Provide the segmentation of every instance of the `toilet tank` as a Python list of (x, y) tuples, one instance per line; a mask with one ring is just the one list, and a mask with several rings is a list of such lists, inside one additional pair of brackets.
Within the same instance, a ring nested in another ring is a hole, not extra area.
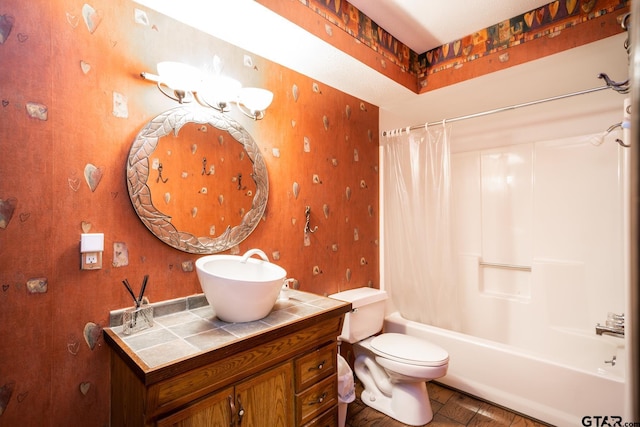
[(384, 319), (385, 307), (385, 302), (387, 298), (387, 293), (382, 290), (365, 287), (340, 292), (328, 296), (332, 298), (352, 303), (352, 311), (346, 314), (343, 325), (342, 332), (338, 339), (345, 342), (354, 343), (358, 342), (379, 332), (382, 328)]

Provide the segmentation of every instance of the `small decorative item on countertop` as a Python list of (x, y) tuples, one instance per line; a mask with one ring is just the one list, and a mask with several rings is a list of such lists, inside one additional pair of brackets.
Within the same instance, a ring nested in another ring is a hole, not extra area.
[(138, 298), (136, 297), (127, 279), (123, 280), (122, 282), (134, 301), (135, 306), (124, 311), (122, 320), (123, 334), (128, 335), (153, 326), (153, 308), (147, 304), (143, 304), (143, 299), (149, 275), (145, 275), (143, 281)]
[(134, 307), (124, 310), (122, 322), (123, 332), (125, 335), (129, 335), (153, 326), (153, 307), (147, 304), (144, 304), (138, 307)]

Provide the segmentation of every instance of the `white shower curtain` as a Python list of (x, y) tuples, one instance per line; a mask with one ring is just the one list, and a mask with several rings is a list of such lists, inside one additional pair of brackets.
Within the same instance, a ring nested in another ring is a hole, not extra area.
[(407, 134), (404, 130), (398, 135), (382, 138), (383, 150), (384, 250), (384, 271), (385, 287), (397, 309), (404, 318), (449, 329), (458, 330), (457, 312), (457, 295), (453, 251), (451, 207), (451, 180), (449, 140), (452, 126), (444, 124), (414, 131)]

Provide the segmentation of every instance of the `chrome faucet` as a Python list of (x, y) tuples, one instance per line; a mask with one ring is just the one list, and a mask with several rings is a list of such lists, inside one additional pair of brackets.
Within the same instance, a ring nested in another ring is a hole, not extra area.
[(597, 335), (602, 335), (604, 334), (624, 338), (624, 314), (614, 314), (616, 313), (608, 313), (606, 324), (604, 325), (597, 324), (595, 329)]

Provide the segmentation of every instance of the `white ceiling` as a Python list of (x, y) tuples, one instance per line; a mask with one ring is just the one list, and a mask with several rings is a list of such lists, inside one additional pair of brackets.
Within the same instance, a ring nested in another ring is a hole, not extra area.
[(413, 0), (349, 0), (349, 2), (371, 19), (379, 26), (416, 52), (420, 54), (437, 47), (456, 40), (480, 30), (548, 4), (550, 0), (486, 0), (482, 1), (456, 0), (437, 1)]
[[(141, 5), (167, 15), (248, 51), (280, 64), (365, 101), (380, 107), (380, 130), (403, 127), (450, 118), (600, 86), (604, 83), (596, 77), (605, 71), (616, 81), (626, 80), (628, 73), (628, 62), (623, 45), (625, 34), (620, 35), (538, 60), (419, 95), (365, 65), (252, 0), (180, 0), (134, 0)], [(484, 13), (469, 8), (480, 1), (456, 0), (440, 1), (437, 10), (429, 10), (426, 4), (433, 4), (434, 0), (356, 0), (353, 4), (360, 3), (365, 14), (383, 13), (393, 2), (399, 8), (412, 4), (421, 21), (433, 27), (430, 32), (437, 37), (454, 40), (491, 25), (509, 17), (516, 16), (547, 2), (542, 0), (487, 0), (481, 10), (492, 10), (496, 18), (480, 17)], [(622, 103), (620, 95), (608, 91), (560, 102), (567, 114), (587, 118), (585, 134), (590, 126), (594, 130), (613, 124), (599, 112)], [(509, 112), (483, 119), (481, 125), (486, 129), (495, 129), (509, 122)], [(539, 107), (528, 107), (527, 114), (530, 122), (549, 107), (544, 105)], [(387, 29), (392, 35), (396, 24), (407, 29), (416, 27), (402, 22), (399, 17), (393, 17)], [(465, 134), (465, 121), (456, 127), (456, 135)], [(433, 14), (439, 17), (435, 24), (426, 23)], [(474, 20), (460, 19), (461, 15), (474, 16)], [(518, 3), (519, 9), (513, 9), (513, 3)]]

